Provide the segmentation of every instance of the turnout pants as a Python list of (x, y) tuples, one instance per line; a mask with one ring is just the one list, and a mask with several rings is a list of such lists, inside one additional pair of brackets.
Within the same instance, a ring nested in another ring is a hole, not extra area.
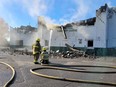
[(34, 54), (34, 62), (38, 62), (38, 61), (40, 54), (38, 53), (36, 54)]

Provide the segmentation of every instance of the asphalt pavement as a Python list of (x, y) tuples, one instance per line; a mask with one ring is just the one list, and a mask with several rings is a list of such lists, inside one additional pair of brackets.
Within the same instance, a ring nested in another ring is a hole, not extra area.
[[(112, 86), (101, 85), (95, 84), (91, 84), (83, 83), (73, 82), (63, 81), (51, 79), (41, 77), (34, 75), (31, 72), (30, 74), (30, 69), (40, 67), (42, 66), (38, 64), (35, 65), (33, 62), (33, 56), (25, 55), (10, 55), (5, 53), (0, 55), (0, 61), (5, 62), (13, 66), (16, 71), (16, 77), (14, 83), (9, 87), (114, 87)], [(116, 73), (114, 74), (98, 74), (86, 73), (74, 72), (58, 70), (44, 69), (46, 70), (37, 70), (36, 72), (42, 73), (44, 74), (56, 76), (60, 76), (66, 78), (70, 78), (86, 80), (99, 81), (111, 82), (115, 83), (116, 81)], [(101, 65), (112, 66), (116, 66), (116, 58), (114, 57), (101, 57), (96, 59), (80, 58), (71, 59), (61, 58), (50, 58), (50, 62), (55, 64), (68, 65)], [(5, 66), (0, 64), (0, 86), (3, 87), (3, 85), (10, 77), (12, 72)], [(102, 69), (104, 68), (80, 67), (71, 67), (74, 69), (88, 70), (97, 71), (116, 71), (116, 70), (111, 69), (107, 68)]]

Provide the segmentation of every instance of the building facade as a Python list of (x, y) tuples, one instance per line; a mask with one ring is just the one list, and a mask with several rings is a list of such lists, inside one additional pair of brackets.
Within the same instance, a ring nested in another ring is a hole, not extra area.
[(31, 47), (34, 42), (35, 42), (37, 35), (37, 29), (35, 27), (31, 27), (30, 25), (26, 26), (23, 26), (11, 29), (10, 30), (10, 46), (13, 47)]
[(111, 55), (112, 56), (116, 56), (116, 22), (116, 7), (112, 7), (110, 8), (106, 3), (103, 7), (102, 5), (97, 11), (96, 9), (96, 17), (84, 20), (78, 22), (68, 23), (69, 24), (58, 26), (60, 25), (53, 27), (47, 27), (47, 25), (42, 23), (39, 23), (39, 33), (38, 33), (41, 40), (42, 46), (48, 46), (50, 50), (58, 50), (63, 51), (67, 50), (65, 44), (68, 44), (77, 48), (78, 49), (90, 49), (92, 51), (93, 49), (96, 53), (96, 55), (105, 56)]

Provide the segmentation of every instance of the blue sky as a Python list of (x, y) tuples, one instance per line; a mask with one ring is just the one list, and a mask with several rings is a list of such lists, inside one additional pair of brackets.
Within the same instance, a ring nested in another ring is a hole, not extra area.
[(17, 27), (23, 25), (27, 25), (29, 24), (33, 26), (37, 27), (37, 24), (38, 16), (44, 16), (48, 23), (64, 24), (70, 22), (77, 21), (93, 17), (95, 16), (96, 9), (98, 9), (98, 8), (106, 3), (110, 6), (108, 7), (116, 6), (116, 0), (0, 0), (0, 18), (3, 18), (9, 25), (13, 27)]

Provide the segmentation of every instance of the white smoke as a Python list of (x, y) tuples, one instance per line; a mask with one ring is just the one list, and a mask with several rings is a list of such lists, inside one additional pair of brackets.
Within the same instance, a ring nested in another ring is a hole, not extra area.
[(50, 11), (51, 8), (54, 3), (54, 0), (49, 0), (51, 1), (47, 0), (49, 1), (43, 0), (21, 0), (21, 3), (23, 7), (23, 10), (24, 8), (26, 12), (27, 11), (30, 16), (34, 18), (41, 15), (46, 15), (46, 13)]
[(75, 0), (76, 4), (77, 4), (77, 8), (74, 13), (72, 17), (71, 16), (71, 20), (77, 20), (75, 21), (82, 19), (80, 18), (85, 18), (88, 12), (89, 12), (90, 6), (87, 5), (84, 0), (77, 0), (79, 1)]
[(47, 9), (47, 8), (46, 4), (44, 0), (22, 0), (22, 3), (24, 7), (28, 12), (30, 16), (35, 17), (39, 15), (41, 15), (45, 13)]
[(6, 45), (7, 41), (6, 42), (6, 38), (8, 38), (8, 33), (9, 27), (7, 23), (5, 23), (5, 22), (1, 17), (0, 20), (0, 45)]
[(40, 27), (43, 26), (50, 30), (51, 29), (55, 29), (60, 25), (56, 24), (55, 25), (55, 20), (53, 20), (47, 17), (46, 18), (41, 16), (39, 16), (38, 19), (38, 23)]

